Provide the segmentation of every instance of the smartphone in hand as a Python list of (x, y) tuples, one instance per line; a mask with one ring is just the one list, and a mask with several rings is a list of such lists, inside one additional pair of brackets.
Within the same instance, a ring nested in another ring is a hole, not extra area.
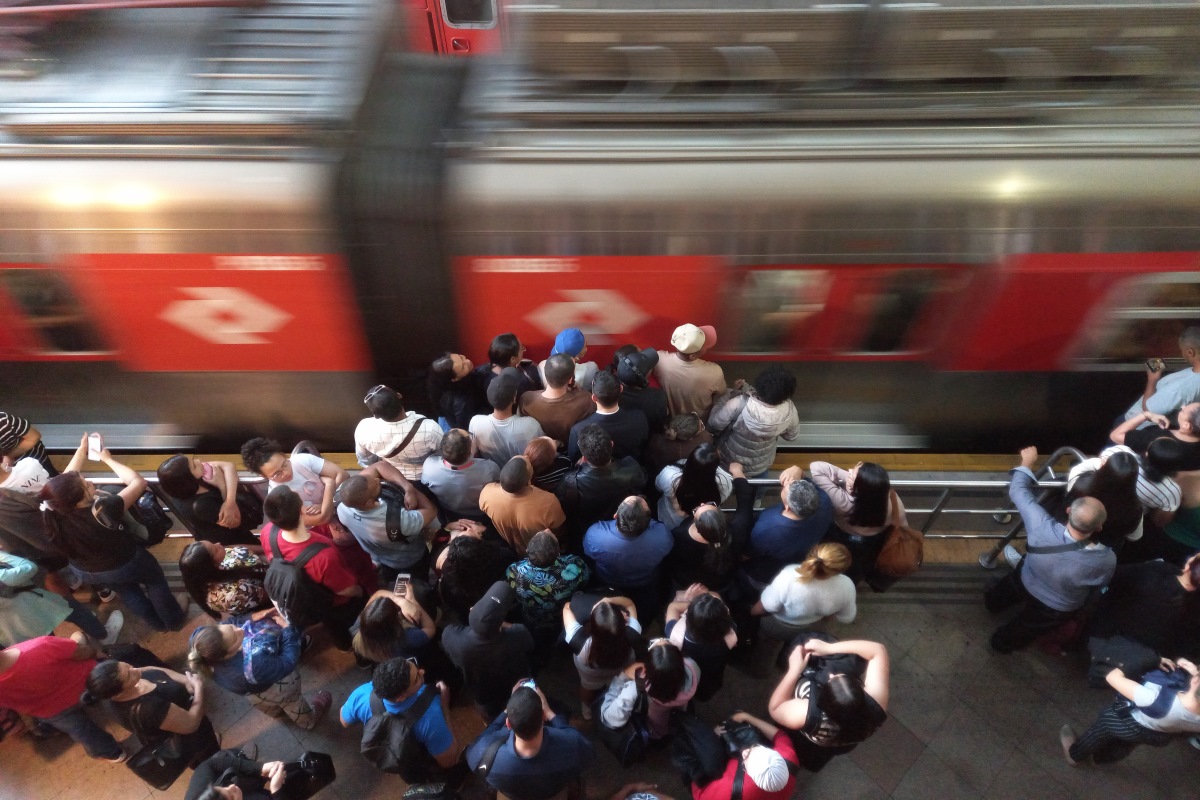
[(103, 436), (99, 433), (90, 433), (88, 436), (88, 451), (87, 458), (91, 461), (101, 461), (101, 454), (104, 449)]
[(411, 581), (411, 573), (400, 573), (397, 577), (393, 591), (398, 596), (403, 597), (407, 597), (410, 583)]
[(1152, 372), (1162, 372), (1165, 368), (1165, 361), (1161, 358), (1150, 358), (1145, 363), (1147, 369)]

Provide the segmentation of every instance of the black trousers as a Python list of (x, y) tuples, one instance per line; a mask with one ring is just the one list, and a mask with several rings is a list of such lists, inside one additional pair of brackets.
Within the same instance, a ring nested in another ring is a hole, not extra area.
[(1154, 731), (1144, 727), (1131, 718), (1129, 704), (1119, 697), (1113, 704), (1100, 713), (1096, 721), (1070, 748), (1070, 757), (1079, 762), (1093, 756), (1096, 763), (1111, 763), (1126, 757), (1139, 743), (1162, 747), (1170, 742), (1173, 735), (1159, 731)]
[(1046, 605), (1030, 594), (1023, 585), (1018, 568), (990, 586), (985, 593), (985, 604), (990, 613), (998, 613), (1019, 605), (1019, 609), (1015, 617), (995, 630), (991, 638), (991, 645), (997, 652), (1006, 653), (1023, 648), (1041, 636), (1059, 627), (1073, 617), (1075, 612), (1058, 611)]

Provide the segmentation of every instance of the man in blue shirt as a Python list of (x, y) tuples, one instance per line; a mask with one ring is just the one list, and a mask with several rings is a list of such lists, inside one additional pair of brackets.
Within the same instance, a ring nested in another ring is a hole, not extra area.
[(371, 719), (370, 696), (373, 691), (379, 696), (386, 711), (393, 714), (402, 714), (414, 705), (424, 692), (439, 691), (440, 702), (432, 702), (413, 728), (413, 733), (440, 768), (449, 769), (457, 762), (458, 750), (453, 732), (447, 722), (449, 703), (449, 690), (441, 681), (434, 688), (424, 685), (425, 670), (419, 668), (413, 659), (394, 658), (376, 666), (371, 683), (362, 684), (352, 692), (340, 711), (341, 724), (346, 728), (358, 723), (364, 724)]
[(514, 800), (548, 800), (567, 788), (569, 798), (583, 798), (582, 774), (594, 758), (594, 749), (589, 739), (552, 710), (541, 690), (522, 684), (513, 691), (505, 711), (492, 722), (466, 751), (467, 764), (473, 770), (479, 765), (494, 742), (500, 741), (486, 779), (490, 787)]
[(1013, 470), (1009, 493), (1024, 522), (1027, 535), (1026, 554), (1015, 570), (988, 588), (984, 599), (987, 609), (994, 614), (1019, 604), (1020, 610), (1013, 619), (997, 628), (990, 640), (993, 649), (1004, 654), (1019, 649), (1071, 619), (1086, 603), (1093, 591), (1108, 584), (1116, 569), (1116, 556), (1110, 548), (1092, 541), (1093, 534), (1100, 531), (1106, 519), (1106, 512), (1100, 500), (1088, 497), (1076, 499), (1069, 508), (1067, 526), (1057, 523), (1038, 502), (1035, 492), (1037, 481), (1031, 469), (1037, 458), (1037, 448), (1029, 447), (1021, 450), (1021, 465)]
[(780, 476), (783, 503), (764, 509), (752, 529), (746, 555), (748, 559), (741, 569), (758, 592), (771, 583), (784, 567), (804, 561), (811, 549), (822, 540), (833, 519), (832, 504), (827, 494), (802, 476), (800, 467), (791, 467)]
[(660, 565), (671, 552), (673, 545), (672, 535), (663, 523), (651, 518), (649, 505), (643, 497), (635, 495), (624, 498), (613, 519), (594, 523), (587, 531), (583, 539), (584, 554), (595, 563), (595, 580), (632, 599), (645, 620), (660, 610), (659, 586)]

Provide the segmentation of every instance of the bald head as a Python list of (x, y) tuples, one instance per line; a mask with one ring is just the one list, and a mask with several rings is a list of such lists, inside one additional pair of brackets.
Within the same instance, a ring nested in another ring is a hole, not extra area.
[(1069, 509), (1068, 522), (1070, 527), (1078, 534), (1086, 537), (1090, 537), (1102, 528), (1107, 516), (1104, 506), (1097, 498), (1085, 497), (1074, 500)]

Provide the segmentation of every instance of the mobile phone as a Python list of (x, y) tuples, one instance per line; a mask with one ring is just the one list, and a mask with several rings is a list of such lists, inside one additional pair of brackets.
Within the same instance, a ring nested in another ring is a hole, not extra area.
[(411, 580), (411, 573), (399, 573), (395, 582), (393, 591), (397, 596), (406, 597), (408, 593), (409, 584)]
[(1165, 368), (1165, 363), (1162, 358), (1150, 358), (1145, 363), (1147, 369), (1153, 372), (1162, 372)]
[(521, 683), (521, 687), (529, 688), (535, 690), (538, 688), (534, 679), (531, 678), (526, 680)]
[(88, 451), (87, 458), (91, 461), (100, 461), (102, 452), (104, 448), (103, 438), (100, 433), (90, 433), (88, 436)]

